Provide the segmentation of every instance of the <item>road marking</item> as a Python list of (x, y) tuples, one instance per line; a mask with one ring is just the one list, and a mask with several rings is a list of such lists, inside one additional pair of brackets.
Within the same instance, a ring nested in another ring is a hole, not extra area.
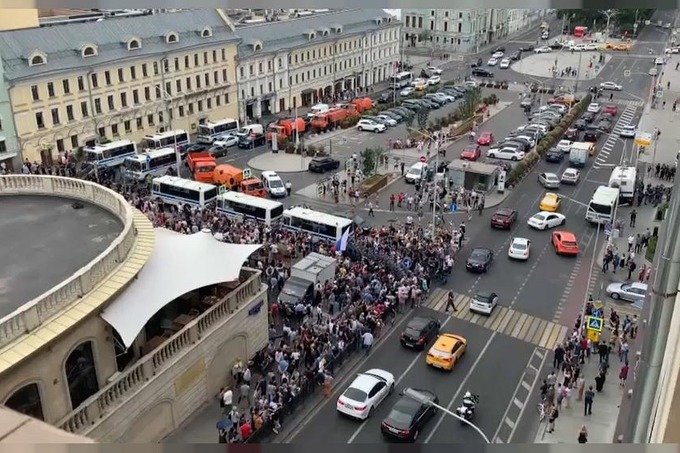
[(510, 419), (509, 417), (505, 417), (504, 422), (506, 424), (512, 429), (514, 429), (515, 425), (515, 422)]
[[(405, 377), (411, 370), (421, 359), (426, 350), (423, 350), (418, 353), (411, 362), (404, 372), (400, 374), (394, 385), (395, 390), (401, 382)], [(367, 419), (363, 421), (348, 440), (347, 443), (352, 443), (361, 432), (366, 424)], [(442, 329), (448, 323), (451, 318), (447, 318), (441, 325)], [(384, 399), (381, 404), (385, 402)], [(384, 398), (387, 399), (387, 397)]]
[[(466, 374), (457, 391), (453, 396), (446, 407), (446, 409), (450, 411), (455, 402), (458, 398), (460, 394), (484, 356), (490, 345), (497, 335), (497, 332), (494, 331), (489, 338), (467, 374)], [(444, 419), (449, 414), (442, 412), (432, 430), (425, 440), (425, 444), (429, 442), (437, 431)]]
[(517, 398), (515, 397), (512, 403), (520, 409), (522, 409), (523, 408), (525, 404)]

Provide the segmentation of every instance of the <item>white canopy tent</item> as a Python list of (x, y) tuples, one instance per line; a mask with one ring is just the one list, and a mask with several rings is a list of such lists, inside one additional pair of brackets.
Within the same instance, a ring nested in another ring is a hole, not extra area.
[(237, 281), (243, 265), (250, 255), (263, 245), (246, 245), (218, 242), (209, 231), (186, 235), (162, 228), (155, 229), (156, 243), (147, 263), (138, 274), (138, 278), (102, 312), (101, 317), (118, 332), (126, 348), (130, 347), (146, 323), (162, 308), (177, 297), (199, 288), (223, 282)]

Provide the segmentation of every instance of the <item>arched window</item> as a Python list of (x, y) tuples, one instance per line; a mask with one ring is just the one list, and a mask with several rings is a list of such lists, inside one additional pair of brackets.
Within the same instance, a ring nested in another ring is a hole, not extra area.
[(169, 43), (177, 43), (179, 40), (177, 33), (171, 32), (166, 35), (166, 42)]
[(141, 48), (141, 44), (140, 40), (136, 39), (131, 39), (128, 44), (128, 50), (134, 50), (139, 49)]
[(89, 57), (97, 55), (97, 49), (93, 46), (88, 46), (90, 45), (83, 47), (82, 54), (83, 58)]
[(207, 38), (212, 37), (213, 33), (212, 34), (212, 30), (210, 27), (206, 27), (202, 30), (201, 35), (202, 38)]
[(91, 341), (86, 341), (77, 346), (68, 357), (65, 364), (65, 373), (72, 405), (72, 409), (76, 408), (99, 390), (96, 368), (93, 352), (93, 346)]
[(46, 62), (43, 56), (37, 55), (31, 58), (31, 66), (37, 65), (41, 65), (46, 63)]
[(35, 382), (22, 387), (13, 393), (5, 403), (5, 406), (13, 410), (40, 420), (44, 421), (44, 416), (39, 388)]

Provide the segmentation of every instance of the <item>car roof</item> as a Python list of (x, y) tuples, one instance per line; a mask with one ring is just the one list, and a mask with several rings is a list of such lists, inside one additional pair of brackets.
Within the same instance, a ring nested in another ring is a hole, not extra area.
[(529, 239), (520, 237), (516, 237), (512, 239), (513, 244), (514, 243), (527, 244), (531, 241)]
[(554, 234), (559, 234), (563, 240), (567, 240), (576, 242), (576, 238), (574, 234), (570, 232), (566, 231), (555, 231)]
[(439, 336), (432, 346), (432, 348), (438, 348), (436, 347), (448, 349), (452, 347), (458, 343), (462, 343), (462, 337), (453, 334), (445, 333)]
[(548, 177), (552, 177), (556, 178), (558, 177), (557, 174), (551, 172), (547, 172), (543, 174), (545, 175), (543, 176)]
[(477, 252), (491, 253), (492, 252), (491, 249), (483, 247), (475, 247), (471, 252), (471, 254), (473, 254)]
[(514, 209), (505, 207), (504, 208), (500, 208), (496, 210), (495, 214), (508, 215), (512, 214), (512, 213), (516, 212)]
[(578, 169), (572, 168), (568, 168), (564, 170), (564, 173), (578, 173), (579, 171)]
[[(367, 393), (379, 382), (386, 382), (386, 380), (380, 376), (379, 376), (377, 372), (382, 370), (369, 370), (363, 373), (359, 373), (349, 387), (361, 390)], [(372, 373), (375, 371), (377, 373)]]
[(262, 171), (261, 174), (264, 177), (270, 177), (268, 178), (274, 177), (278, 177), (278, 174), (274, 171)]
[(421, 328), (425, 326), (432, 321), (433, 321), (433, 318), (419, 316), (415, 316), (417, 317), (412, 318), (407, 325), (407, 327), (414, 328), (414, 329)]
[(558, 197), (558, 195), (554, 193), (546, 193), (544, 197), (544, 199), (549, 198), (557, 199)]

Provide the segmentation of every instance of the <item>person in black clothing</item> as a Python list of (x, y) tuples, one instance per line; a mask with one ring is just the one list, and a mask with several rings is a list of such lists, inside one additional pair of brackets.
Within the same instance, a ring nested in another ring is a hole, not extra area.
[(448, 292), (448, 297), (447, 304), (444, 312), (448, 312), (449, 308), (450, 306), (454, 312), (458, 311), (454, 303), (454, 294), (452, 290)]
[(597, 376), (595, 377), (596, 391), (600, 393), (603, 389), (604, 384), (606, 380), (606, 375), (603, 371)]
[(594, 391), (592, 386), (589, 386), (589, 389), (585, 392), (584, 401), (584, 415), (592, 415), (592, 406), (595, 395)]

